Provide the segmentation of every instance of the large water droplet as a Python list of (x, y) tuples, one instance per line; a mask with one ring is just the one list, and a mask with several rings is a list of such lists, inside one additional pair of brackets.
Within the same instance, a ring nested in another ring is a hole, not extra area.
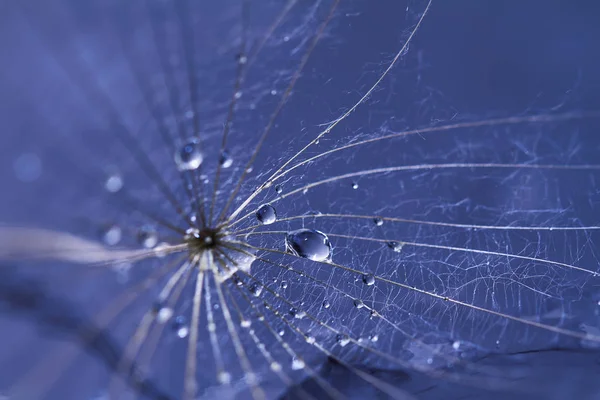
[(327, 236), (323, 233), (317, 230), (309, 229), (299, 229), (299, 230), (288, 232), (285, 237), (285, 242), (287, 251), (292, 254), (315, 261), (325, 261), (331, 259), (331, 245)]
[(256, 217), (259, 222), (264, 225), (268, 225), (274, 223), (277, 219), (276, 209), (269, 204), (265, 204), (258, 209), (256, 213)]
[(175, 154), (175, 161), (179, 170), (195, 170), (201, 165), (203, 160), (203, 156), (200, 150), (200, 144), (198, 140), (192, 139), (181, 147)]

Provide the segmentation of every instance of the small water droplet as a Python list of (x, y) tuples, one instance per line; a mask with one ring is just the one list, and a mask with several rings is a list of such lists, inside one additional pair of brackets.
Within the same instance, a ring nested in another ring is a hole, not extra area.
[(183, 237), (187, 240), (191, 239), (196, 238), (196, 239), (200, 237), (200, 233), (199, 229), (190, 227), (185, 232), (185, 236)]
[(220, 384), (226, 385), (230, 384), (231, 380), (231, 376), (228, 372), (222, 371), (220, 371), (217, 375), (217, 379)]
[(108, 225), (104, 230), (102, 234), (102, 239), (105, 244), (109, 246), (113, 246), (118, 244), (122, 237), (122, 232), (120, 227), (116, 225)]
[(459, 350), (460, 346), (460, 341), (454, 341), (452, 345), (452, 348), (455, 350)]
[(330, 308), (331, 305), (329, 301), (325, 300), (322, 304), (323, 308), (327, 309)]
[(281, 371), (282, 367), (278, 362), (271, 362), (270, 367), (271, 370), (275, 372)]
[(161, 258), (165, 257), (168, 254), (167, 249), (169, 248), (169, 244), (165, 242), (160, 242), (162, 243), (157, 244), (155, 248), (154, 247), (154, 252), (156, 256), (156, 257)]
[(242, 328), (249, 328), (251, 325), (251, 321), (246, 319), (242, 320), (240, 324)]
[(160, 307), (158, 310), (156, 317), (158, 323), (164, 323), (168, 321), (172, 316), (174, 312), (175, 311), (171, 308), (167, 307)]
[(300, 370), (304, 368), (305, 366), (305, 365), (304, 361), (295, 357), (292, 360), (292, 367), (291, 365), (292, 370)]
[(372, 274), (365, 274), (362, 279), (364, 284), (365, 284), (368, 286), (374, 285), (375, 281), (374, 275)]
[(219, 161), (220, 164), (222, 168), (229, 168), (232, 166), (233, 162), (233, 160), (227, 151), (223, 151), (220, 156)]
[(36, 154), (32, 153), (23, 153), (14, 160), (13, 167), (16, 177), (16, 178), (22, 182), (33, 182), (39, 178), (42, 172), (42, 163), (40, 158)]
[(382, 226), (384, 221), (383, 220), (382, 218), (378, 217), (377, 217), (373, 219), (374, 224), (377, 226)]
[(277, 90), (273, 89), (272, 89), (270, 93), (272, 95), (276, 95), (277, 94)]
[(185, 317), (181, 316), (177, 316), (179, 317), (176, 317), (173, 323), (173, 329), (178, 337), (183, 339), (183, 338), (187, 337), (189, 333), (189, 329), (187, 325)]
[(379, 338), (378, 335), (372, 335), (370, 338), (371, 341), (373, 342), (377, 342)]
[(358, 309), (360, 309), (364, 307), (364, 305), (363, 301), (359, 299), (355, 299), (354, 302), (354, 306)]
[(236, 55), (237, 62), (240, 64), (246, 64), (248, 59), (247, 60), (247, 56), (241, 53)]
[(181, 147), (175, 154), (175, 161), (178, 169), (182, 171), (187, 170), (195, 170), (202, 164), (203, 160), (203, 155), (200, 150), (200, 144), (198, 140), (192, 139)]
[(258, 297), (262, 294), (263, 288), (262, 286), (257, 283), (253, 283), (250, 287), (249, 290), (253, 296)]
[(152, 226), (146, 225), (141, 227), (138, 233), (138, 240), (141, 246), (149, 249), (153, 248), (157, 245), (158, 241), (158, 234)]
[(353, 182), (351, 187), (353, 188), (351, 189), (355, 189), (355, 190), (359, 188), (357, 187), (359, 187), (357, 183)]
[(314, 336), (308, 335), (305, 339), (308, 344), (314, 344), (316, 340)]
[(275, 190), (277, 194), (281, 194), (283, 190), (281, 185), (276, 185), (275, 188)]
[(396, 241), (391, 241), (387, 243), (387, 245), (388, 247), (395, 252), (401, 252), (401, 251), (403, 247), (403, 243)]
[(286, 289), (288, 288), (288, 284), (287, 281), (282, 281), (281, 284), (281, 288)]
[(278, 332), (279, 336), (284, 336), (285, 332), (283, 329)]
[(299, 229), (299, 230), (288, 232), (285, 237), (286, 248), (288, 252), (297, 256), (320, 262), (330, 260), (332, 251), (331, 245), (327, 236), (323, 233), (319, 231), (311, 229)]
[(336, 340), (337, 342), (340, 346), (344, 347), (350, 343), (350, 338), (346, 335), (339, 334), (336, 336)]
[(105, 182), (105, 190), (111, 193), (115, 193), (121, 190), (123, 186), (123, 180), (121, 176), (117, 173), (114, 173), (107, 177), (107, 178)]
[(264, 225), (268, 225), (274, 223), (277, 219), (276, 209), (269, 204), (263, 204), (256, 212), (256, 217), (259, 222)]

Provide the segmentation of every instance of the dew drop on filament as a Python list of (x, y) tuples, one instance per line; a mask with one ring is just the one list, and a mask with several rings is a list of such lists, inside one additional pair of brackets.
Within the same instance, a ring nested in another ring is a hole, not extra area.
[(292, 361), (292, 367), (291, 365), (292, 370), (300, 370), (304, 368), (305, 366), (305, 365), (304, 361), (295, 357), (294, 357)]
[(375, 283), (375, 279), (373, 275), (372, 274), (368, 274), (363, 276), (363, 283), (369, 286), (373, 285)]
[(259, 222), (264, 225), (268, 225), (274, 223), (277, 219), (276, 209), (269, 204), (265, 204), (258, 209), (256, 213), (256, 217)]
[(233, 162), (233, 160), (227, 151), (223, 151), (220, 156), (219, 161), (220, 164), (222, 168), (229, 168), (232, 166)]
[(402, 248), (403, 248), (403, 244), (397, 241), (391, 241), (387, 243), (387, 245), (388, 247), (395, 252), (401, 252)]
[(194, 170), (198, 168), (202, 164), (203, 160), (203, 156), (200, 150), (200, 144), (197, 139), (193, 139), (185, 144), (176, 152), (175, 157), (175, 161), (179, 170), (183, 171), (186, 170)]
[(102, 234), (102, 238), (104, 243), (109, 246), (113, 246), (117, 245), (120, 241), (122, 236), (122, 232), (120, 227), (116, 225), (111, 225), (106, 227)]
[(140, 244), (145, 248), (149, 249), (153, 248), (157, 245), (158, 241), (158, 235), (156, 231), (153, 227), (149, 226), (143, 226), (140, 230), (138, 234), (138, 240)]
[(123, 186), (123, 180), (122, 178), (119, 174), (116, 173), (112, 174), (106, 179), (105, 184), (105, 190), (111, 193), (115, 193), (121, 190)]
[(317, 230), (309, 229), (299, 229), (299, 230), (288, 232), (285, 237), (286, 248), (289, 253), (318, 262), (327, 261), (331, 259), (332, 248), (328, 237), (323, 233)]

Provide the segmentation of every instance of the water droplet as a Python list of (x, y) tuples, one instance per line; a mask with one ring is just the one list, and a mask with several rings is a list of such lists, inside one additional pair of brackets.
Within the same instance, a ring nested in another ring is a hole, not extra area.
[(360, 309), (364, 307), (364, 305), (363, 301), (359, 299), (355, 299), (354, 302), (354, 306), (358, 309)]
[(377, 342), (379, 338), (378, 335), (372, 335), (370, 338), (371, 341), (373, 342)]
[(263, 289), (263, 287), (257, 283), (253, 283), (250, 287), (249, 290), (255, 297), (259, 297), (262, 293)]
[(351, 189), (355, 189), (355, 190), (359, 188), (357, 187), (359, 187), (357, 183), (353, 182), (351, 187), (353, 188)]
[(378, 217), (377, 217), (373, 219), (374, 224), (377, 226), (382, 226), (384, 221), (383, 220), (382, 218)]
[(396, 241), (391, 241), (387, 243), (387, 245), (388, 247), (395, 252), (401, 252), (401, 251), (403, 247), (403, 243)]
[(233, 160), (227, 151), (223, 151), (220, 156), (219, 162), (222, 168), (226, 168), (224, 169), (231, 167), (233, 163)]
[(308, 344), (314, 344), (316, 340), (314, 336), (308, 335), (307, 335), (305, 339)]
[(187, 240), (191, 239), (196, 238), (196, 239), (200, 237), (200, 231), (199, 229), (190, 227), (185, 232), (185, 236), (183, 237)]
[(325, 300), (322, 304), (323, 308), (327, 309), (330, 308), (331, 305), (329, 301)]
[(177, 316), (179, 317), (176, 317), (173, 323), (173, 329), (178, 337), (183, 339), (183, 338), (187, 337), (189, 333), (189, 329), (187, 325), (185, 317), (181, 316)]
[(276, 209), (269, 204), (263, 204), (256, 212), (256, 217), (259, 222), (264, 225), (268, 225), (274, 223), (277, 219)]
[(276, 372), (281, 371), (282, 367), (278, 362), (271, 362), (270, 367), (272, 371)]
[(23, 153), (14, 161), (13, 166), (16, 178), (22, 182), (32, 182), (38, 179), (42, 172), (42, 163), (40, 158), (36, 154), (32, 153)]
[(249, 328), (251, 325), (251, 321), (246, 319), (242, 320), (240, 324), (241, 326), (241, 327), (245, 328)]
[(452, 345), (452, 348), (455, 350), (459, 350), (460, 346), (460, 341), (454, 341)]
[(270, 93), (272, 95), (276, 95), (277, 94), (277, 90), (273, 89), (272, 89)]
[(283, 329), (278, 332), (279, 336), (284, 336), (285, 332)]
[(305, 365), (304, 361), (295, 357), (292, 360), (292, 367), (291, 365), (292, 370), (300, 370), (304, 368), (305, 366)]
[(108, 225), (102, 234), (102, 240), (106, 245), (111, 246), (117, 245), (120, 241), (122, 236), (122, 232), (120, 227), (116, 225)]
[(287, 281), (282, 281), (281, 284), (281, 288), (286, 289), (288, 288), (288, 284)]
[(164, 323), (168, 321), (172, 316), (174, 312), (172, 308), (166, 307), (160, 307), (156, 315), (157, 322), (162, 323)]
[(236, 55), (236, 58), (239, 64), (246, 64), (248, 59), (246, 55), (240, 53)]
[(176, 152), (175, 157), (175, 161), (179, 170), (194, 170), (198, 168), (202, 163), (203, 159), (203, 155), (200, 150), (200, 144), (198, 140), (194, 139), (188, 142), (182, 146), (180, 150)]
[(160, 242), (162, 243), (157, 244), (155, 248), (154, 249), (155, 255), (160, 258), (162, 258), (166, 256), (168, 254), (167, 249), (168, 247), (169, 249), (169, 244), (165, 242)]
[(343, 347), (350, 343), (350, 338), (346, 335), (339, 334), (336, 336), (336, 340), (339, 345)]
[(325, 234), (319, 231), (310, 229), (299, 229), (299, 230), (288, 232), (285, 237), (285, 242), (287, 251), (292, 254), (315, 261), (327, 261), (331, 259), (332, 248), (328, 238)]
[(106, 179), (104, 187), (105, 187), (105, 190), (111, 193), (115, 193), (122, 189), (124, 183), (122, 178), (119, 174), (115, 173), (113, 173)]
[(367, 285), (368, 286), (374, 285), (375, 281), (374, 275), (372, 274), (367, 274), (363, 276), (363, 283)]
[(157, 245), (158, 241), (158, 234), (152, 226), (146, 225), (141, 227), (138, 233), (138, 240), (140, 244), (144, 247), (149, 249), (153, 248)]
[(276, 185), (275, 188), (275, 190), (277, 194), (281, 194), (283, 190), (281, 185)]
[(219, 383), (225, 385), (230, 384), (231, 380), (231, 376), (228, 372), (222, 371), (220, 371), (217, 375), (217, 379)]

